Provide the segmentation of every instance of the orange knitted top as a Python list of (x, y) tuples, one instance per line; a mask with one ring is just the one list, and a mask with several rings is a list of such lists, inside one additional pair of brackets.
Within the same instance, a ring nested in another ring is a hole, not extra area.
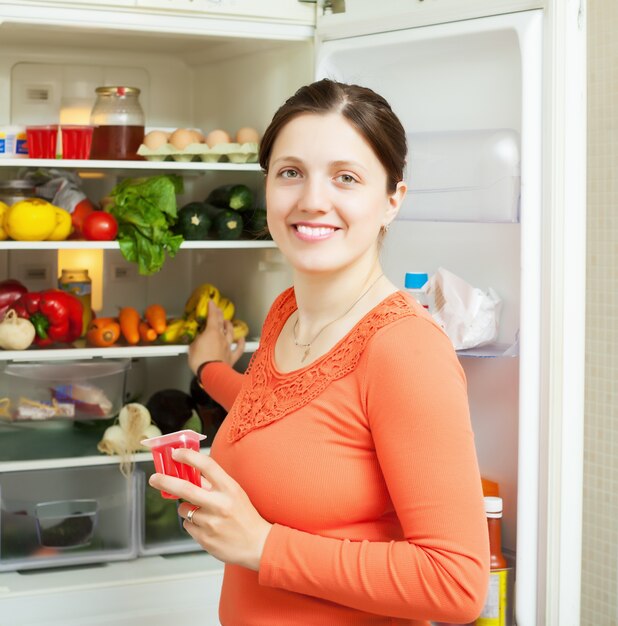
[(425, 625), (431, 620), (461, 623), (475, 620), (482, 608), (488, 585), (488, 537), (480, 479), (469, 416), (465, 377), (448, 338), (409, 295), (396, 291), (373, 309), (330, 351), (306, 367), (287, 373), (278, 371), (274, 358), (274, 344), (287, 318), (297, 309), (292, 288), (279, 295), (265, 321), (260, 345), (244, 375), (219, 362), (204, 369), (201, 381), (208, 393), (230, 411), (213, 442), (211, 456), (243, 487), (261, 516), (274, 524), (266, 542), (258, 572), (226, 564), (220, 604), (220, 619), (223, 626), (388, 625)]

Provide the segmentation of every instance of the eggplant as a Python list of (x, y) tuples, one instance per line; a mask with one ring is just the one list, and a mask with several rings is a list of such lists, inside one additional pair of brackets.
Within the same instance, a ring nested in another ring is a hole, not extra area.
[(183, 391), (175, 389), (165, 389), (156, 392), (151, 396), (146, 405), (154, 422), (164, 435), (173, 432), (183, 429), (185, 424), (192, 416), (196, 408), (196, 405), (192, 397)]

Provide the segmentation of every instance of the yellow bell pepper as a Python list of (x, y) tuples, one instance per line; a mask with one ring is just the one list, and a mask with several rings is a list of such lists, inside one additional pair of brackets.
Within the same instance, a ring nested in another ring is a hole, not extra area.
[(47, 238), (47, 240), (58, 241), (66, 240), (73, 231), (71, 214), (67, 211), (58, 207), (54, 207), (56, 212), (56, 226), (52, 232)]
[(4, 216), (6, 212), (9, 208), (9, 206), (3, 202), (0, 201), (0, 241), (8, 239), (8, 234), (4, 228)]
[(4, 229), (10, 238), (20, 241), (39, 241), (46, 240), (54, 231), (59, 223), (56, 212), (57, 207), (42, 199), (36, 198), (19, 201), (12, 205), (4, 214)]

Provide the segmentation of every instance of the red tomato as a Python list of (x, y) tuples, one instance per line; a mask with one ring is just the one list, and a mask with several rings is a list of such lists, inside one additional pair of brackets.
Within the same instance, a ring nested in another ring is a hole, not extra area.
[(107, 241), (114, 240), (118, 231), (118, 225), (116, 219), (109, 213), (102, 211), (95, 211), (86, 217), (83, 223), (83, 235), (87, 240), (96, 241)]
[(83, 231), (83, 222), (87, 216), (94, 212), (94, 208), (90, 201), (86, 198), (85, 198), (76, 205), (71, 213), (72, 223), (76, 235), (82, 235)]

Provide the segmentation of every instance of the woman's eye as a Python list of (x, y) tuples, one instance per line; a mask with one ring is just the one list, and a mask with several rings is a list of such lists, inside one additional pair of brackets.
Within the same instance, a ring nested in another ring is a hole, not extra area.
[(286, 169), (288, 170), (283, 170), (280, 175), (284, 178), (291, 179), (297, 178), (299, 174), (296, 170), (290, 169)]
[(355, 177), (350, 174), (340, 174), (337, 178), (339, 181), (343, 183), (348, 185), (357, 182), (355, 178)]

